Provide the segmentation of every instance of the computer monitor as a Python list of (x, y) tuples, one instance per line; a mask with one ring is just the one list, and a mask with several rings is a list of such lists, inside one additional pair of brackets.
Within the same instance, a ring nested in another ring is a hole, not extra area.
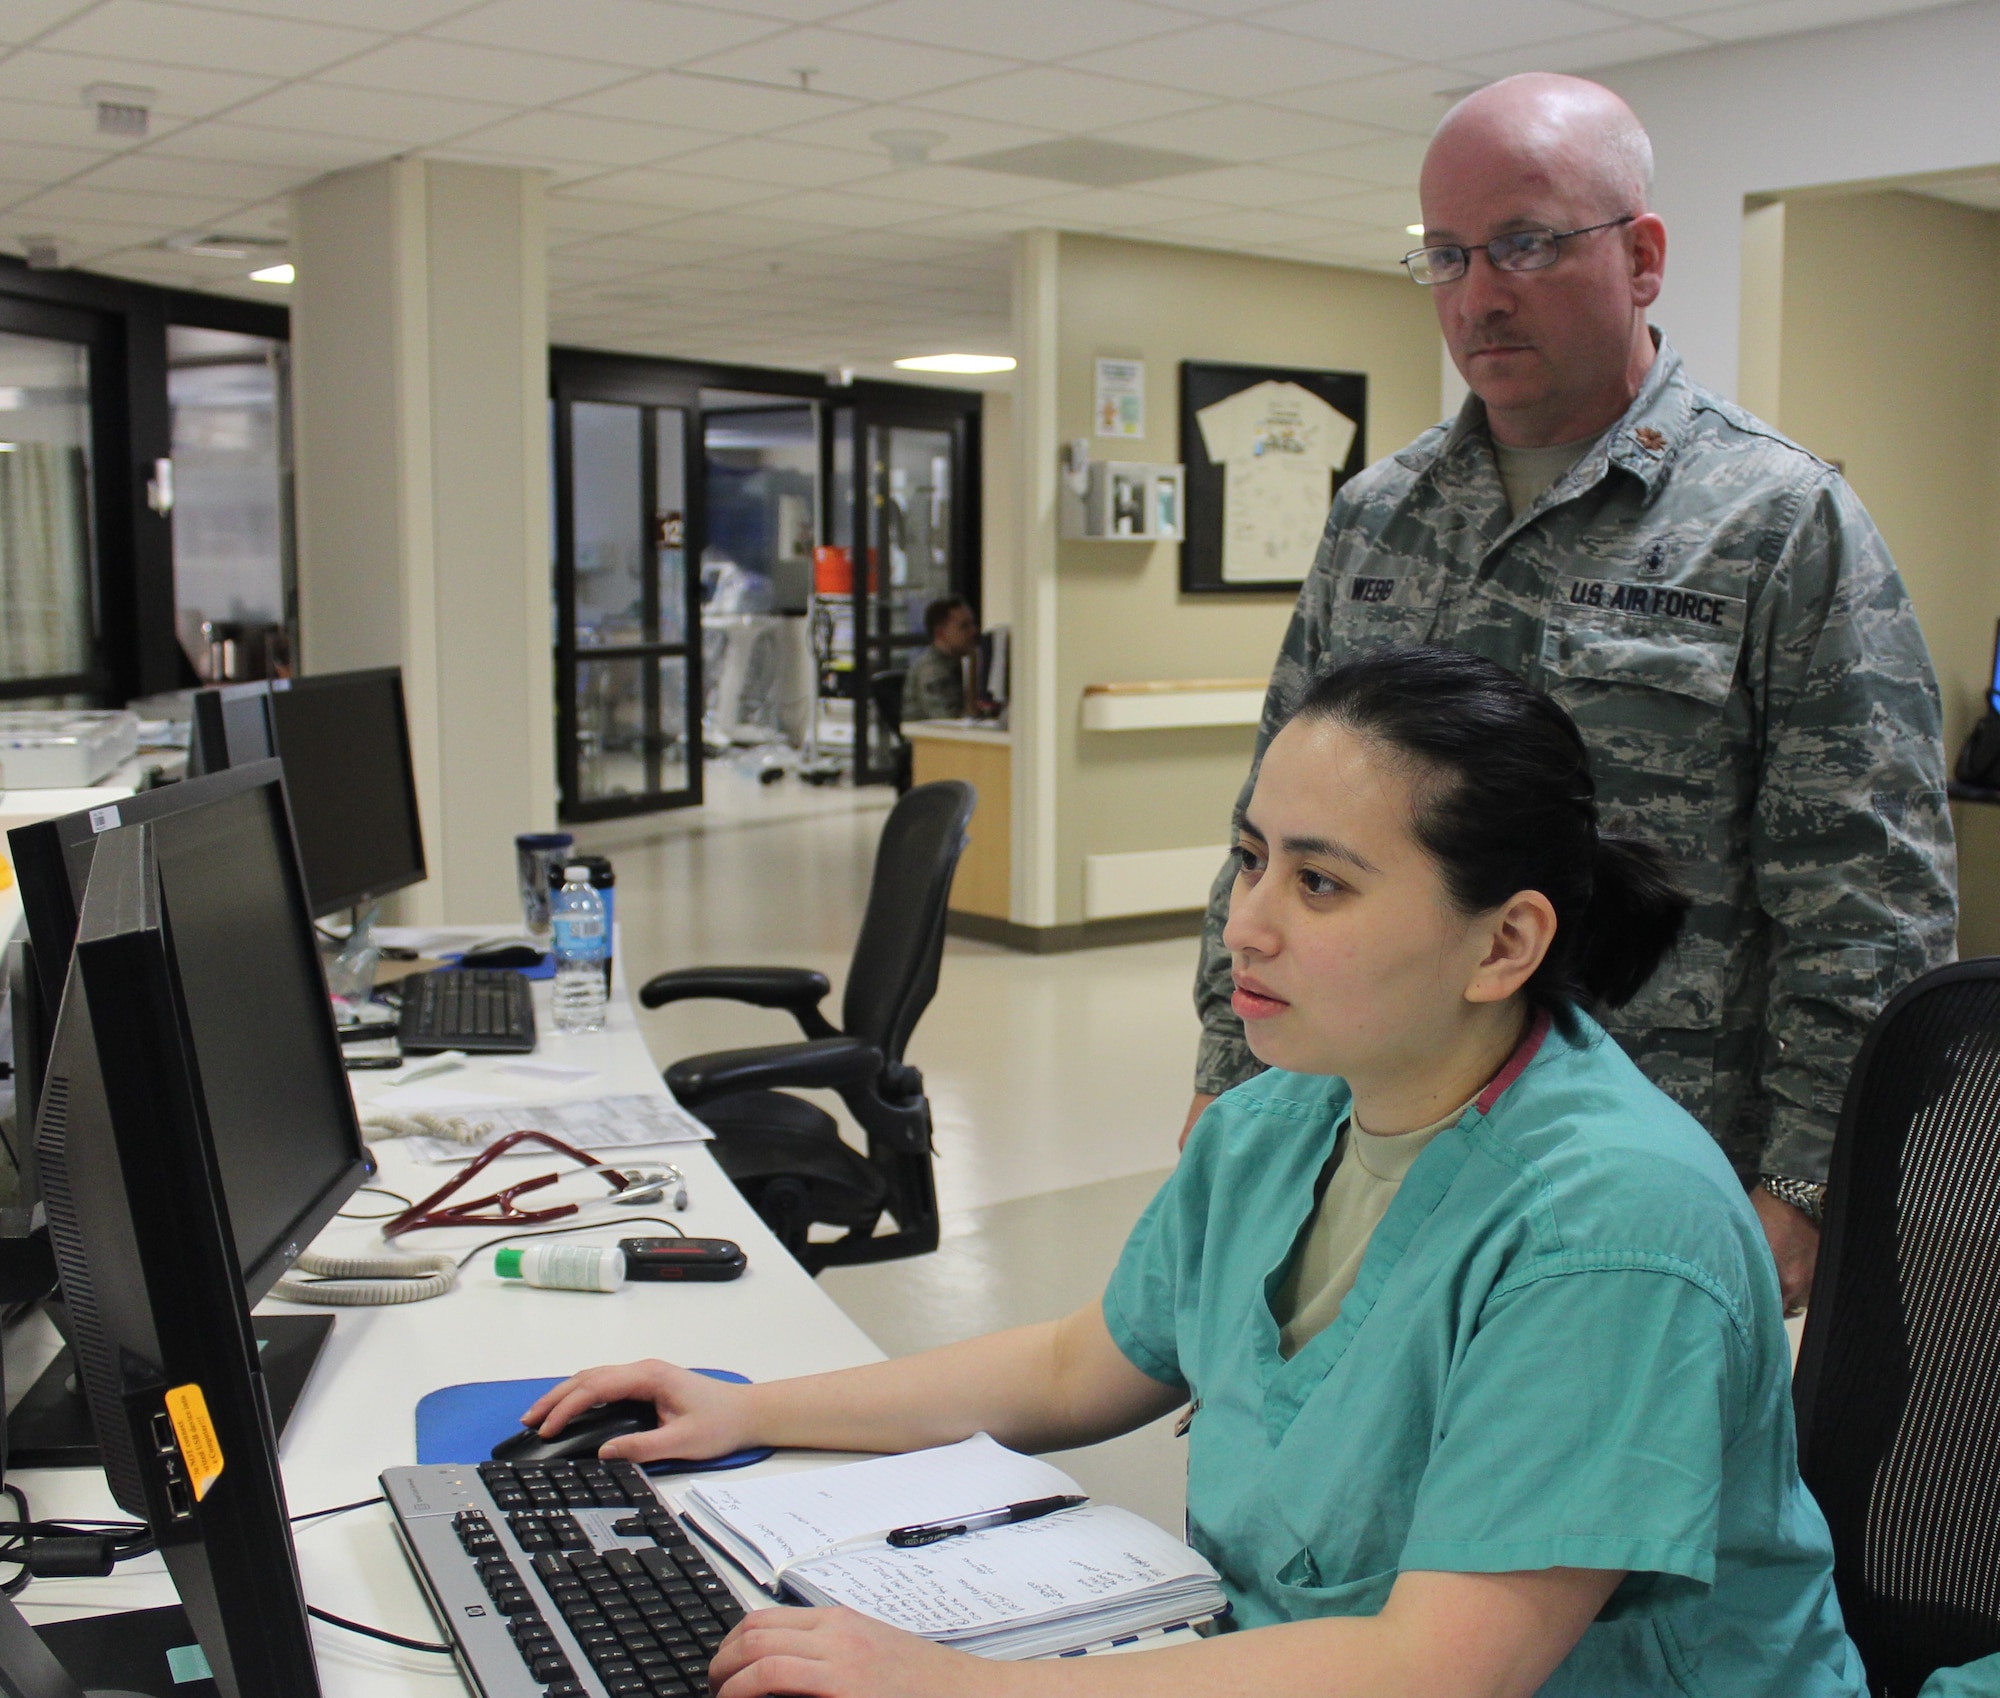
[(189, 777), (225, 770), (274, 756), (269, 707), (271, 684), (266, 681), (201, 689), (193, 696), (188, 766)]
[[(229, 1081), (257, 1068), (252, 1096), (218, 1122), (224, 1182), (251, 1302), (265, 1294), (319, 1224), (310, 1192), (319, 1154), (350, 1139), (339, 1127), (353, 1116), (306, 907), (279, 762), (269, 761), (142, 794), (111, 806), (22, 827), (10, 834), (45, 1012), (62, 1007), (86, 890), (101, 849), (118, 831), (145, 824), (159, 829), (168, 848), (224, 830), (215, 865), (245, 879), (241, 897), (242, 927), (225, 951), (201, 955), (202, 993), (218, 1014), (196, 1034), (202, 1044), (247, 1046), (217, 1052), (218, 1078)], [(7, 1416), (7, 1443), (24, 1466), (91, 1466), (100, 1458), (67, 1351), (21, 1396)], [(255, 1321), (280, 1429), (303, 1389), (332, 1323), (327, 1316), (260, 1316)], [(26, 1140), (19, 1147), (21, 1197), (30, 1206), (47, 1195)], [(320, 1032), (327, 1046), (316, 1065), (294, 1053), (285, 1032)], [(58, 1325), (73, 1336), (73, 1312), (66, 1306), (53, 1312)], [(318, 1104), (317, 1120), (299, 1121), (296, 1103)], [(248, 1005), (241, 1017), (228, 1014), (239, 998)], [(7, 1245), (0, 1241), (0, 1274), (6, 1267)]]
[[(282, 759), (313, 914), (364, 907), (428, 876), (399, 667), (273, 681), (267, 688), (271, 748)], [(203, 757), (231, 761), (235, 745), (224, 735)], [(225, 719), (231, 705), (226, 700), (206, 711), (212, 722)]]
[(84, 1387), (112, 1492), (120, 1507), (147, 1520), (224, 1698), (318, 1691), (270, 1413), (247, 1308), (362, 1182), (362, 1152), (278, 790), (269, 785), (147, 824), (111, 828), (97, 846), (44, 1087), (35, 1147)]
[(61, 1002), (85, 888), (99, 836), (113, 827), (154, 821), (188, 808), (204, 806), (219, 797), (279, 783), (283, 771), (276, 760), (267, 760), (177, 784), (168, 785), (108, 804), (12, 829), (7, 835), (45, 1005), (52, 1015)]

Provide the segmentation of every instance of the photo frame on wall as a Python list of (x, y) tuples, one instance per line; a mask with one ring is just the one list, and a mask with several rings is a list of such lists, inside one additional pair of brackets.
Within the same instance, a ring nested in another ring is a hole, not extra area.
[(1264, 594), (1297, 590), (1314, 558), (1333, 495), (1345, 480), (1366, 465), (1367, 376), (1363, 373), (1184, 360), (1180, 368), (1180, 445), (1186, 480), (1184, 535), (1180, 551), (1182, 591), (1203, 594)]

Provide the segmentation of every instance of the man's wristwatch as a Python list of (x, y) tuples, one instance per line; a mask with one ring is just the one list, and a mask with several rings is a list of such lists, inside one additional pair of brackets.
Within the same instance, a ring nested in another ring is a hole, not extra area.
[(1763, 1173), (1758, 1177), (1762, 1188), (1784, 1202), (1800, 1210), (1817, 1225), (1822, 1222), (1824, 1212), (1826, 1185), (1770, 1173)]

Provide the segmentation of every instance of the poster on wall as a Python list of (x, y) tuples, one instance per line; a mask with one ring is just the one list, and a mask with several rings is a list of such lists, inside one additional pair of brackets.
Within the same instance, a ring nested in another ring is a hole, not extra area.
[(1145, 436), (1144, 399), (1144, 362), (1134, 359), (1098, 358), (1095, 362), (1095, 434), (1100, 437), (1135, 439)]
[(1186, 530), (1181, 552), (1181, 588), (1190, 593), (1254, 593), (1297, 589), (1311, 566), (1335, 490), (1366, 463), (1366, 374), (1187, 361), (1181, 364), (1181, 456), (1186, 469)]

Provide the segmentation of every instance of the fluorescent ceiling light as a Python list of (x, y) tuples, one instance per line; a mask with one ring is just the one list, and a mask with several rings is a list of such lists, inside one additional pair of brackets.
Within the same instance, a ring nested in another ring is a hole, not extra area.
[(1013, 357), (954, 353), (898, 359), (894, 363), (897, 369), (941, 373), (964, 374), (991, 374), (1015, 370), (1016, 362)]
[(8, 442), (0, 442), (0, 453), (10, 453), (16, 451), (18, 445), (10, 441)]
[(1425, 226), (1421, 223), (1414, 223), (1405, 226), (1407, 235), (1422, 237), (1425, 231)]
[(270, 284), (287, 285), (294, 282), (296, 274), (294, 265), (290, 263), (282, 263), (254, 271), (249, 274), (250, 280)]

